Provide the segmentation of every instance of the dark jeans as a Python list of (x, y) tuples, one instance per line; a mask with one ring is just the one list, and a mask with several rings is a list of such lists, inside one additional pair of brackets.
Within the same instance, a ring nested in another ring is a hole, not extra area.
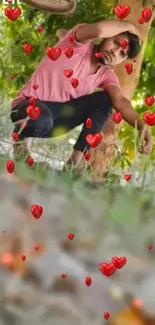
[[(101, 132), (103, 128), (105, 123), (112, 111), (112, 104), (107, 92), (100, 91), (91, 94), (74, 99), (64, 103), (55, 102), (51, 102), (36, 100), (36, 106), (39, 106), (41, 109), (41, 113), (39, 117), (35, 120), (29, 119), (26, 126), (20, 134), (20, 139), (22, 140), (29, 137), (42, 138), (47, 138), (57, 136), (58, 127), (60, 132), (59, 135), (65, 134), (79, 125), (83, 124), (82, 130), (74, 147), (75, 150), (84, 151), (89, 149), (89, 145), (87, 143), (85, 139), (86, 135), (90, 133), (93, 134)], [(19, 132), (21, 125), (18, 121), (24, 120), (27, 116), (26, 109), (29, 105), (29, 98), (26, 98), (25, 101), (21, 101), (11, 112), (11, 120), (15, 125), (14, 132)], [(87, 118), (91, 118), (92, 122), (92, 127), (88, 129), (85, 123)]]

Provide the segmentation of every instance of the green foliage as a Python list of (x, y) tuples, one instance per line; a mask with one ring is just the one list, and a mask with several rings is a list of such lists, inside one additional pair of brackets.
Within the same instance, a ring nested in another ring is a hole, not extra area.
[[(57, 41), (56, 34), (57, 29), (62, 28), (69, 29), (78, 23), (85, 22), (91, 23), (103, 19), (112, 18), (113, 14), (113, 7), (117, 2), (112, 0), (111, 1), (103, 2), (103, 0), (80, 0), (74, 13), (66, 15), (54, 15), (34, 9), (24, 4), (20, 6), (22, 10), (23, 16), (13, 22), (6, 17), (0, 20), (1, 37), (0, 42), (0, 89), (2, 101), (5, 102), (14, 98), (18, 91), (29, 78), (42, 58), (45, 54), (45, 51), (48, 46), (54, 46)], [(155, 42), (155, 22), (153, 22), (149, 37), (149, 39), (144, 56), (139, 83), (134, 95), (134, 106), (139, 113), (142, 114), (146, 111), (154, 112), (155, 108), (155, 105), (148, 109), (144, 101), (146, 96), (153, 95), (155, 96), (155, 58), (154, 54)], [(124, 142), (121, 157), (117, 154), (114, 164), (118, 165), (123, 169), (130, 165), (131, 160), (134, 158), (134, 141), (133, 130), (130, 126), (126, 124), (121, 131), (120, 137)], [(30, 55), (25, 54), (23, 48), (24, 43), (32, 44), (33, 50)], [(41, 25), (45, 30), (41, 33), (36, 30)], [(155, 156), (155, 149), (154, 148), (151, 156), (152, 161)], [(155, 128), (152, 128), (153, 135), (155, 135)], [(13, 75), (14, 79), (9, 78)]]
[[(102, 0), (95, 0), (89, 1), (81, 0), (78, 4), (74, 14), (62, 15), (54, 15), (34, 9), (24, 4), (20, 6), (22, 10), (23, 16), (19, 18), (14, 22), (5, 17), (0, 21), (2, 33), (0, 44), (0, 68), (1, 72), (0, 79), (0, 89), (3, 95), (3, 98), (14, 97), (18, 91), (28, 79), (33, 72), (37, 65), (45, 54), (45, 51), (48, 46), (53, 46), (57, 42), (56, 33), (57, 29), (63, 28), (66, 29), (70, 29), (75, 25), (82, 22), (94, 22), (98, 20), (103, 19), (112, 15), (112, 6), (105, 6)], [(24, 43), (32, 44), (33, 50), (30, 55), (24, 54), (23, 45)], [(45, 30), (41, 33), (36, 30), (41, 25)], [(10, 75), (14, 75), (14, 80), (10, 79)]]

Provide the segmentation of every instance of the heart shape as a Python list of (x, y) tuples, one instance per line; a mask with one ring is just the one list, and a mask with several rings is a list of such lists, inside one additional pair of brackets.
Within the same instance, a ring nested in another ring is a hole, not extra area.
[(59, 48), (56, 48), (50, 47), (46, 49), (46, 53), (51, 60), (56, 61), (60, 56), (62, 52), (63, 51)]
[(86, 126), (87, 128), (91, 128), (92, 126), (92, 119), (91, 118), (87, 118), (86, 122)]
[(127, 63), (129, 64), (125, 64), (125, 67), (126, 71), (128, 74), (129, 76), (133, 71), (133, 64), (131, 63)]
[(100, 263), (100, 267), (99, 267), (101, 272), (106, 276), (109, 277), (116, 271), (116, 268), (114, 264), (112, 263), (106, 264), (108, 263), (102, 262), (104, 263)]
[(71, 85), (74, 87), (72, 88), (77, 88), (78, 84), (78, 79), (74, 78), (71, 79)]
[(35, 219), (39, 219), (41, 216), (43, 212), (43, 208), (40, 206), (36, 205), (32, 205), (30, 209), (32, 214), (33, 215)]
[(89, 286), (87, 287), (91, 286), (92, 282), (92, 280), (90, 276), (87, 276), (85, 279), (85, 282), (86, 286)]
[(95, 55), (95, 57), (99, 59), (100, 57), (101, 59), (102, 53), (100, 52), (96, 52)]
[(9, 174), (10, 172), (10, 174), (13, 173), (15, 167), (15, 163), (11, 160), (8, 160), (7, 165), (6, 163), (6, 168)]
[(152, 106), (154, 104), (154, 100), (155, 101), (153, 96), (149, 96), (145, 98), (145, 102), (148, 107)]
[(26, 54), (30, 54), (31, 53), (33, 48), (31, 44), (25, 44), (23, 45), (24, 51)]
[(67, 69), (69, 70), (64, 70), (64, 75), (68, 78), (70, 78), (73, 74), (73, 70), (71, 69)]
[(148, 112), (146, 112), (143, 114), (143, 118), (146, 123), (150, 126), (154, 126), (155, 124), (155, 113), (152, 113), (152, 114)]
[(34, 84), (33, 86), (32, 86), (34, 90), (37, 90), (39, 86), (39, 85)]
[(39, 27), (38, 26), (37, 31), (41, 33), (44, 29), (43, 27)]
[(30, 97), (30, 98), (29, 102), (30, 106), (35, 106), (36, 104), (36, 99), (34, 97)]
[(125, 40), (123, 39), (121, 40), (120, 41), (120, 45), (124, 51), (127, 47), (128, 45), (128, 42)]
[(132, 175), (130, 174), (125, 174), (124, 177), (125, 180), (128, 181), (131, 179)]
[(14, 9), (9, 7), (4, 10), (6, 11), (4, 11), (6, 16), (12, 21), (14, 21), (18, 19), (21, 14), (22, 13), (20, 8), (14, 8)]
[(106, 320), (108, 320), (110, 316), (111, 315), (107, 312), (103, 312), (105, 313), (103, 315)]
[(127, 261), (126, 257), (123, 256), (119, 258), (116, 256), (112, 258), (112, 262), (117, 269), (121, 269), (126, 263)]
[(149, 8), (145, 8), (142, 12), (142, 18), (144, 22), (149, 22), (150, 18), (151, 20), (152, 14), (152, 10)]
[(118, 18), (122, 19), (126, 18), (129, 14), (131, 10), (131, 7), (128, 5), (120, 6), (118, 5), (114, 7), (114, 12), (117, 16)]
[(84, 156), (86, 161), (89, 161), (90, 157), (90, 152), (85, 152)]
[(67, 274), (63, 273), (65, 274), (61, 274), (61, 276), (64, 280), (67, 276)]
[(30, 118), (30, 119), (35, 120), (40, 116), (41, 111), (40, 107), (36, 106), (28, 106), (26, 110), (27, 114)]
[(74, 41), (74, 36), (75, 35), (71, 34), (69, 36), (69, 40), (72, 44)]
[(144, 22), (143, 18), (139, 18), (138, 21), (140, 24), (143, 24)]
[(65, 55), (69, 58), (71, 58), (74, 52), (72, 48), (65, 48), (64, 51)]
[(95, 148), (101, 143), (102, 139), (102, 135), (99, 133), (95, 133), (97, 134), (92, 134), (94, 135), (90, 134), (86, 135), (86, 140), (89, 146), (93, 148)]
[(122, 113), (118, 112), (114, 113), (113, 112), (112, 117), (113, 119), (116, 124), (119, 124), (121, 121), (123, 117)]

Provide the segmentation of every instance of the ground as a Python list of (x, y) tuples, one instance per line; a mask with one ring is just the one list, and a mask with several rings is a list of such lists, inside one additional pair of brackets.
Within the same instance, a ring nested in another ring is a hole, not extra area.
[[(154, 234), (155, 225), (154, 216), (155, 207), (154, 192), (151, 188), (145, 187), (145, 182), (137, 182), (133, 180), (132, 183), (123, 181), (122, 185), (115, 181), (112, 186), (104, 181), (99, 184), (93, 182), (84, 176), (76, 179), (70, 172), (62, 174), (58, 171), (28, 167), (23, 162), (16, 164), (14, 174), (8, 174), (6, 170), (6, 162), (9, 157), (5, 154), (0, 161), (0, 247), (0, 297), (1, 303), (0, 324), (9, 325), (10, 321), (16, 325), (26, 325), (28, 321), (30, 325), (48, 325), (52, 323), (67, 325), (75, 324), (86, 325), (117, 325), (115, 314), (131, 306), (132, 298), (140, 298), (144, 304), (145, 312), (154, 317), (155, 305), (149, 302), (155, 301), (153, 286), (155, 282), (155, 265), (154, 261), (155, 254), (154, 247), (155, 243)], [(110, 263), (113, 256), (124, 256), (128, 259), (126, 265), (121, 269), (116, 271), (111, 277), (107, 277), (98, 269), (101, 262)], [(10, 142), (12, 129), (10, 124), (6, 122), (6, 114), (2, 116), (1, 138)], [(35, 219), (30, 212), (31, 204), (37, 204), (43, 207), (43, 213), (40, 219)], [(92, 279), (92, 285), (87, 287), (84, 280), (89, 275)], [(1, 151), (8, 151), (8, 144), (1, 143)], [(105, 320), (103, 316), (104, 311), (110, 313), (109, 321)], [(75, 237), (71, 242), (68, 238), (68, 233), (74, 233)], [(68, 274), (66, 279), (61, 278), (62, 273)], [(139, 325), (138, 323), (130, 321), (130, 325)], [(39, 251), (35, 250), (35, 245), (39, 245)], [(26, 255), (26, 260), (22, 261), (22, 255)], [(152, 249), (147, 248), (152, 244)], [(43, 149), (47, 147), (45, 142)], [(127, 319), (123, 325), (127, 324)]]

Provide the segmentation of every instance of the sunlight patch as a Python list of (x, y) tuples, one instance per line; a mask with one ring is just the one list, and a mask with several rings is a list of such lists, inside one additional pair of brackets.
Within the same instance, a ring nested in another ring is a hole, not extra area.
[(59, 127), (55, 128), (55, 130), (53, 132), (53, 136), (56, 137), (57, 137), (64, 134), (68, 132), (67, 128), (63, 127)]

